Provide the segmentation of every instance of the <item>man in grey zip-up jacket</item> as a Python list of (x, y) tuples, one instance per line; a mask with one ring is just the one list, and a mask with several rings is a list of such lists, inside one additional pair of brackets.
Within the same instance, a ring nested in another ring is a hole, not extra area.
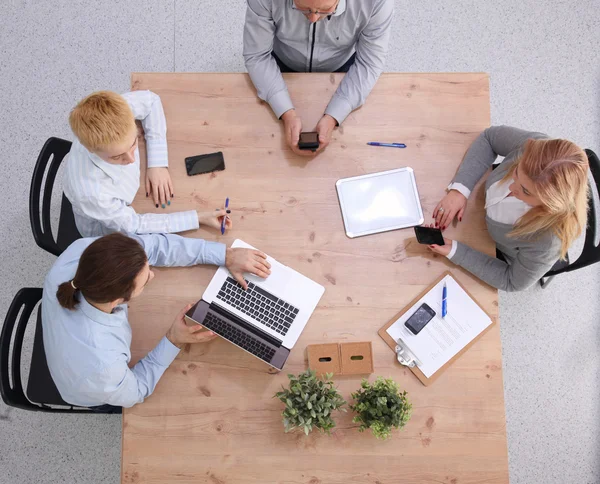
[(248, 0), (244, 34), (244, 56), (246, 67), (261, 99), (269, 103), (277, 118), (284, 120), (286, 139), (293, 151), (299, 154), (311, 153), (299, 151), (297, 146), (302, 124), (295, 111), (281, 72), (347, 72), (333, 96), (316, 128), (319, 135), (319, 152), (329, 143), (334, 126), (341, 124), (352, 111), (362, 105), (382, 72), (388, 47), (393, 9), (393, 0), (289, 0)]

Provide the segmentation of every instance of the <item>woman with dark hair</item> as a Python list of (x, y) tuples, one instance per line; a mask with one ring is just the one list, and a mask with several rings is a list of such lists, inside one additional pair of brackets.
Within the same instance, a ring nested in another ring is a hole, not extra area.
[(270, 275), (270, 267), (265, 254), (255, 250), (226, 248), (224, 244), (172, 235), (157, 235), (128, 236), (117, 233), (98, 238), (84, 238), (73, 243), (57, 260), (45, 279), (42, 303), (42, 319), (44, 343), (49, 370), (63, 400), (74, 405), (93, 407), (108, 405), (128, 408), (141, 402), (151, 394), (163, 373), (175, 358), (184, 343), (206, 342), (215, 335), (199, 326), (187, 327), (183, 316), (192, 305), (183, 308), (166, 334), (151, 352), (130, 369), (128, 365), (130, 359), (131, 329), (127, 317), (127, 302), (140, 295), (154, 276), (150, 266), (190, 266), (200, 264), (224, 265), (239, 282), (244, 284), (243, 273), (248, 272), (263, 277)]

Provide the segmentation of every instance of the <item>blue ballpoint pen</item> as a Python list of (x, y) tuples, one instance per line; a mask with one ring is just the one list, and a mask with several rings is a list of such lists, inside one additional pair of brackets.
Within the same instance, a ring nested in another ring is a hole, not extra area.
[(445, 318), (447, 314), (447, 289), (446, 284), (445, 282), (443, 287), (442, 302), (442, 318)]
[(402, 148), (406, 148), (406, 144), (400, 143), (394, 143), (374, 142), (367, 142), (368, 145), (373, 146), (389, 147)]
[[(223, 218), (221, 225), (221, 234), (224, 235), (225, 231), (225, 227), (227, 216), (226, 214)], [(227, 210), (229, 202), (229, 198), (227, 196), (225, 204), (225, 209)]]

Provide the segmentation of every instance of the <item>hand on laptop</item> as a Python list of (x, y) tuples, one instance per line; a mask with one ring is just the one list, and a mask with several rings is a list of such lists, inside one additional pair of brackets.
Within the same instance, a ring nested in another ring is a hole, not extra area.
[(167, 339), (175, 346), (180, 347), (184, 344), (189, 343), (200, 343), (209, 341), (217, 337), (217, 335), (211, 331), (204, 330), (204, 328), (200, 325), (188, 326), (185, 321), (184, 316), (187, 311), (193, 306), (189, 304), (181, 310), (175, 319), (171, 327), (166, 334)]
[(267, 255), (257, 250), (241, 248), (227, 248), (225, 265), (235, 280), (245, 289), (248, 287), (243, 274), (246, 272), (266, 279), (271, 273), (271, 266), (267, 259)]

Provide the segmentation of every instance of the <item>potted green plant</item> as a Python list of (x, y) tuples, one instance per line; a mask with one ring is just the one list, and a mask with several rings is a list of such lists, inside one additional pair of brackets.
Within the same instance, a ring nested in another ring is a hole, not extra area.
[(370, 428), (375, 436), (380, 439), (386, 439), (390, 437), (392, 428), (402, 429), (411, 417), (412, 407), (406, 396), (406, 391), (400, 392), (399, 386), (394, 380), (379, 378), (371, 385), (366, 379), (362, 381), (361, 389), (351, 395), (357, 402), (349, 407), (358, 414), (352, 420), (356, 423), (360, 423), (359, 432)]
[(332, 380), (332, 374), (326, 374), (324, 378), (318, 378), (313, 370), (309, 370), (296, 376), (288, 374), (289, 381), (289, 388), (285, 388), (273, 395), (286, 405), (282, 413), (285, 432), (300, 428), (307, 436), (315, 428), (328, 434), (335, 425), (332, 415), (333, 411), (347, 411), (343, 407), (346, 403), (336, 389)]

